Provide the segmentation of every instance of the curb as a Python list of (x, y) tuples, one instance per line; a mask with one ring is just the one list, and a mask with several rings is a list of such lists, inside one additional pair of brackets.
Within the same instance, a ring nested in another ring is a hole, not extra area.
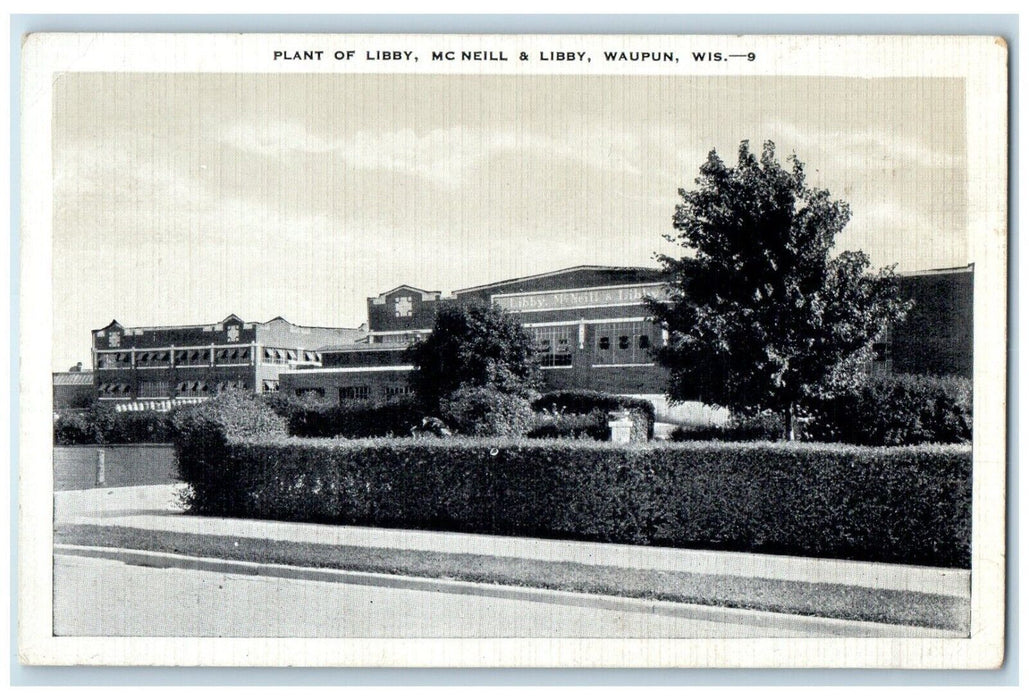
[(116, 560), (128, 565), (161, 568), (175, 568), (235, 575), (256, 576), (412, 590), (461, 595), (470, 595), (625, 612), (650, 614), (769, 628), (772, 638), (776, 629), (787, 629), (817, 636), (904, 638), (914, 637), (963, 638), (962, 633), (941, 629), (814, 617), (801, 615), (628, 598), (615, 596), (483, 583), (277, 564), (257, 563), (128, 549), (54, 543), (53, 555)]

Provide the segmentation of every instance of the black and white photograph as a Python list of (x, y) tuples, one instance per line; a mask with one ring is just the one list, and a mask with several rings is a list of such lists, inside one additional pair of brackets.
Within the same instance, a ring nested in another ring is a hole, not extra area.
[(23, 663), (132, 665), (495, 666), (761, 666), (991, 668), (1003, 661), (1007, 247), (1006, 45), (993, 37), (798, 37), (343, 35), (41, 35), (24, 45), (20, 591)]

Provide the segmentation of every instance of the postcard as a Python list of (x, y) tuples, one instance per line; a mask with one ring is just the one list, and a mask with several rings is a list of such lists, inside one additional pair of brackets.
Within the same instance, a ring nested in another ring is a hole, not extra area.
[(20, 266), (19, 657), (24, 664), (221, 666), (997, 668), (1004, 660), (1008, 107), (1007, 44), (992, 36), (871, 36), (112, 34), (29, 34), (23, 52)]

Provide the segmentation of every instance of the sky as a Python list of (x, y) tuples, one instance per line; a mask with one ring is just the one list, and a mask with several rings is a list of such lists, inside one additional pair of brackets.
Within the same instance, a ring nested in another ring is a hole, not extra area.
[(402, 284), (445, 291), (583, 264), (655, 266), (654, 253), (683, 254), (667, 241), (680, 188), (690, 188), (710, 149), (732, 163), (741, 140), (774, 141), (782, 161), (794, 152), (806, 165), (809, 183), (852, 205), (852, 220), (837, 240), (837, 250), (865, 250), (876, 267), (896, 264), (899, 272), (968, 264), (964, 90), (962, 80), (933, 78), (338, 75), (69, 73), (56, 78), (53, 122), (54, 370), (90, 361), (90, 332), (116, 319), (127, 327), (211, 323), (234, 313), (250, 322), (281, 316), (304, 325), (355, 327), (366, 320), (366, 298)]

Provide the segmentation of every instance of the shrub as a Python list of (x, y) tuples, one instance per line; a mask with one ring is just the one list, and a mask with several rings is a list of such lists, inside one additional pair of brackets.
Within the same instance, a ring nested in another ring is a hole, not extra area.
[(130, 411), (114, 413), (105, 442), (112, 444), (141, 443), (159, 443), (171, 441), (171, 431), (168, 413), (155, 411)]
[(491, 387), (467, 386), (458, 389), (440, 402), (440, 414), (444, 422), (460, 434), (471, 436), (500, 436), (509, 437), (524, 436), (533, 426), (535, 418), (529, 401), (522, 397), (503, 392)]
[(255, 395), (247, 391), (235, 390), (221, 393), (201, 403), (175, 408), (170, 415), (171, 432), (177, 455), (178, 477), (189, 485), (182, 499), (187, 508), (198, 514), (232, 514), (244, 512), (247, 494), (239, 492), (237, 475), (227, 472), (229, 446), (236, 440), (281, 437), (286, 437), (286, 421)]
[(605, 440), (609, 439), (608, 413), (600, 409), (595, 409), (587, 414), (568, 414), (561, 412), (546, 410), (536, 415), (534, 427), (530, 430), (527, 436), (531, 438), (559, 438)]
[(103, 444), (103, 436), (99, 431), (96, 424), (86, 411), (69, 411), (60, 413), (54, 423), (54, 444), (59, 445)]
[(813, 398), (806, 402), (805, 410), (809, 417), (805, 431), (807, 439), (867, 445), (891, 446), (930, 443), (954, 443), (970, 441), (972, 432), (972, 388), (970, 380), (960, 377), (939, 377), (920, 375), (888, 375), (870, 377), (851, 390), (827, 397)]
[[(631, 436), (632, 442), (642, 442), (653, 438), (656, 411), (652, 403), (644, 399), (587, 390), (563, 390), (545, 393), (531, 404), (534, 410), (570, 414), (587, 415), (599, 410), (605, 412), (626, 411), (634, 424)], [(603, 435), (595, 434), (596, 439), (607, 440), (611, 434), (604, 419)]]
[(69, 411), (60, 413), (54, 425), (54, 440), (56, 445), (158, 443), (171, 441), (168, 413), (153, 411), (137, 411), (117, 412), (110, 405), (97, 401), (87, 411)]
[(686, 441), (776, 441), (781, 439), (783, 434), (783, 424), (781, 415), (769, 411), (752, 416), (733, 416), (726, 425), (692, 426), (679, 426), (671, 432), (670, 439), (677, 442)]
[[(223, 469), (227, 490), (240, 498), (201, 500), (225, 507), (220, 514), (329, 523), (432, 529), (865, 560), (967, 568), (970, 564), (971, 450), (963, 446), (876, 448), (788, 443), (615, 445), (596, 442), (455, 438), (448, 440), (401, 439), (354, 441), (299, 440), (239, 441), (228, 444)], [(201, 493), (211, 482), (190, 483)]]
[(346, 401), (339, 404), (307, 399), (280, 401), (275, 403), (276, 411), (286, 419), (289, 433), (301, 437), (332, 437), (355, 438), (395, 436), (408, 436), (412, 427), (419, 424), (424, 413), (412, 397), (399, 397), (384, 402), (364, 401)]

